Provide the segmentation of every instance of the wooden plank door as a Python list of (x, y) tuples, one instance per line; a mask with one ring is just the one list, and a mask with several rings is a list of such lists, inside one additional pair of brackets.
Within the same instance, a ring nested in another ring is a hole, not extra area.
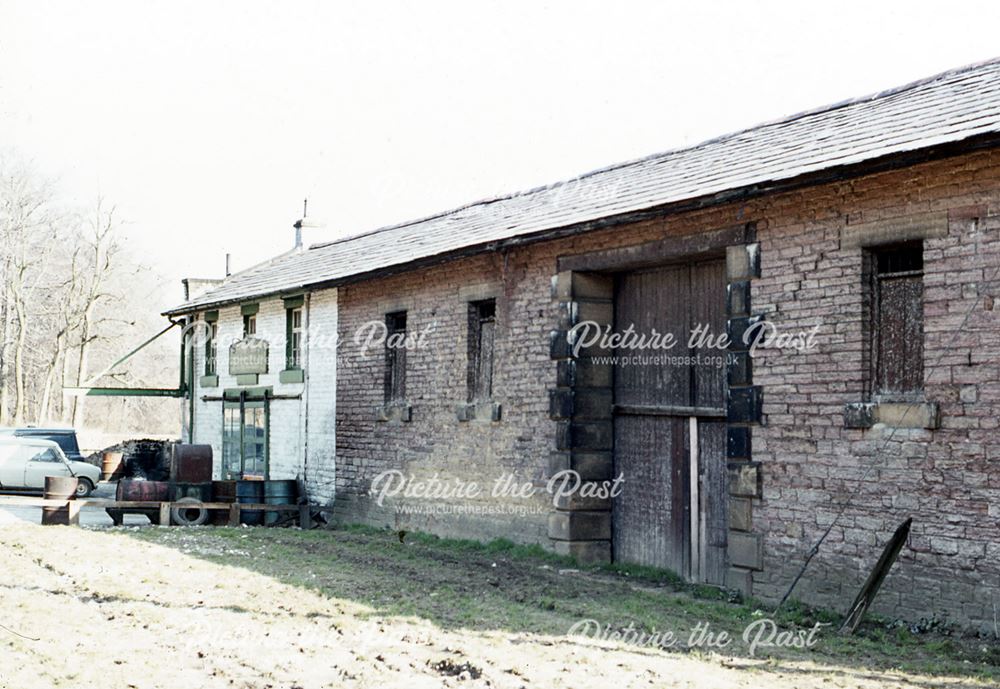
[(688, 349), (691, 332), (699, 324), (704, 324), (713, 338), (725, 333), (724, 266), (720, 259), (687, 265), (671, 266), (619, 275), (616, 292), (615, 330), (653, 339), (670, 333), (676, 342), (671, 349), (632, 349), (624, 346), (617, 350), (618, 364), (615, 368), (615, 473), (624, 475), (623, 493), (615, 500), (613, 511), (613, 559), (670, 569), (692, 579), (721, 583), (725, 573), (725, 545), (728, 519), (725, 480), (724, 352), (708, 345)]

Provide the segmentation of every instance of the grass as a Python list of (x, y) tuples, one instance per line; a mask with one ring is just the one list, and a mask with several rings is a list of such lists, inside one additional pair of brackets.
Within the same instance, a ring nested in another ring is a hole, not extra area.
[[(535, 547), (500, 541), (485, 544), (410, 533), (401, 542), (396, 532), (360, 527), (321, 530), (225, 528), (137, 528), (97, 529), (20, 525), (0, 530), (0, 549), (6, 553), (1, 638), (0, 688), (67, 689), (113, 686), (158, 689), (180, 685), (217, 689), (319, 689), (323, 687), (415, 687), (601, 689), (606, 686), (769, 687), (776, 689), (819, 689), (834, 686), (898, 689), (962, 686), (989, 689), (1000, 685), (1000, 646), (928, 625), (911, 629), (880, 620), (869, 621), (856, 637), (838, 637), (827, 628), (810, 648), (762, 648), (753, 658), (740, 633), (751, 622), (762, 622), (770, 612), (760, 604), (711, 587), (687, 585), (668, 572), (639, 567), (583, 566)], [(817, 622), (836, 622), (838, 616), (795, 603), (776, 619), (782, 631), (802, 637)], [(720, 647), (685, 643), (693, 630), (736, 639)], [(573, 630), (590, 619), (601, 628), (597, 638)], [(661, 648), (671, 633), (678, 643)]]
[[(364, 526), (347, 526), (329, 530), (303, 531), (287, 529), (145, 529), (128, 532), (134, 537), (168, 546), (179, 542), (201, 544), (198, 556), (218, 563), (240, 566), (286, 583), (367, 605), (372, 616), (412, 617), (428, 620), (444, 629), (493, 630), (565, 637), (574, 623), (590, 619), (615, 630), (631, 628), (648, 633), (670, 631), (683, 641), (699, 623), (738, 640), (724, 651), (735, 656), (748, 656), (748, 649), (740, 637), (746, 625), (767, 616), (780, 628), (804, 633), (817, 624), (825, 625), (815, 648), (767, 649), (765, 655), (778, 661), (803, 659), (872, 668), (1000, 681), (1000, 644), (943, 630), (920, 634), (875, 618), (865, 622), (853, 637), (836, 635), (839, 614), (793, 602), (776, 615), (762, 603), (716, 587), (688, 584), (669, 571), (630, 565), (583, 566), (534, 545), (519, 545), (505, 539), (482, 543), (407, 532), (402, 543), (396, 532)], [(255, 557), (234, 559), (223, 545), (229, 544), (252, 550)]]

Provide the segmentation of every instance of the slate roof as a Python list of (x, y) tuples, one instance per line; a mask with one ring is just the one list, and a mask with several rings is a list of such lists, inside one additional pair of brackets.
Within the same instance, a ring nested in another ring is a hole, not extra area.
[(519, 238), (546, 231), (661, 206), (782, 181), (836, 167), (963, 140), (982, 134), (1000, 132), (1000, 58), (944, 73), (891, 90), (788, 117), (680, 149), (601, 169), (568, 181), (467, 205), (444, 213), (288, 253), (231, 276), (223, 284), (166, 313), (174, 315), (271, 294), (287, 292), (321, 283), (338, 284), (370, 272), (477, 247), (487, 250), (492, 243)]

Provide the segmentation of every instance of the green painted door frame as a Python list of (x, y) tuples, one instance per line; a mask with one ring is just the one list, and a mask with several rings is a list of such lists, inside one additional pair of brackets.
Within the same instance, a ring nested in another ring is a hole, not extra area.
[(262, 397), (248, 396), (247, 390), (240, 390), (237, 398), (223, 399), (223, 418), (222, 439), (223, 453), (222, 476), (228, 480), (237, 480), (249, 478), (269, 479), (270, 397), (266, 392)]

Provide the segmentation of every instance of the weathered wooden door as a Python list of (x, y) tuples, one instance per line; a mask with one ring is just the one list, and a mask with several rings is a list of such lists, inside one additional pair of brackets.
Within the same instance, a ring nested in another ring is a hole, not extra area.
[[(725, 462), (725, 351), (706, 338), (718, 338), (726, 332), (724, 261), (711, 260), (619, 275), (616, 288), (615, 333), (632, 332), (631, 345), (645, 337), (646, 346), (631, 346), (628, 337), (616, 351), (615, 384), (615, 473), (624, 475), (623, 492), (615, 501), (613, 515), (613, 553), (615, 560), (671, 569), (691, 579), (722, 584), (726, 569), (727, 501)], [(662, 340), (671, 335), (675, 343), (667, 349)], [(703, 336), (692, 343), (692, 332)]]

